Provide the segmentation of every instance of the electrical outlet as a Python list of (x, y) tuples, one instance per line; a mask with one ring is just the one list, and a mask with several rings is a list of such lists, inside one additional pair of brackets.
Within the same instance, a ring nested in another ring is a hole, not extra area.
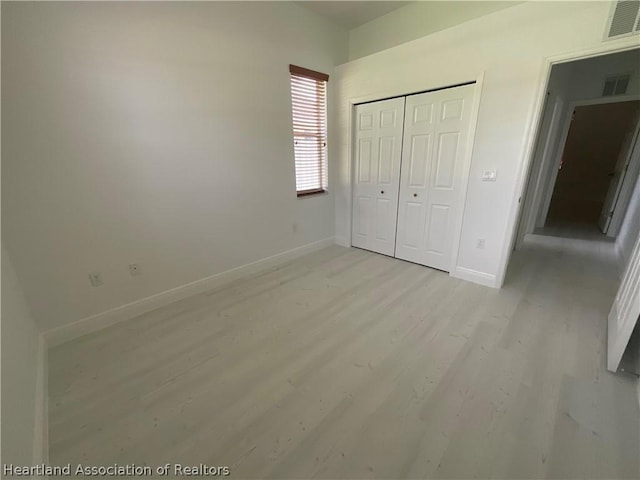
[(293, 233), (297, 233), (298, 231), (298, 224), (296, 223), (292, 223), (292, 231)]
[(476, 247), (479, 249), (484, 249), (485, 247), (485, 239), (481, 238), (477, 240), (477, 242)]
[(93, 287), (95, 287), (103, 285), (103, 280), (100, 272), (93, 272), (88, 274), (90, 282)]
[(141, 272), (140, 268), (138, 264), (129, 264), (129, 269), (131, 277), (132, 276), (136, 276), (141, 274)]

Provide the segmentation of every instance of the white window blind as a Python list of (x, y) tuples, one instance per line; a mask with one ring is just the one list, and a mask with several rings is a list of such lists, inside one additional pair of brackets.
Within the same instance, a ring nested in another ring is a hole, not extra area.
[(327, 153), (326, 100), (326, 87), (329, 76), (325, 74), (290, 64), (290, 74), (292, 105), (293, 135), (295, 160), (296, 184), (297, 195), (301, 196), (324, 192), (327, 188)]

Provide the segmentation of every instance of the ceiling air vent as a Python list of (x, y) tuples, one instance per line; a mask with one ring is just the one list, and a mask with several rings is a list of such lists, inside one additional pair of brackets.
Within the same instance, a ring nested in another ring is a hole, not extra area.
[(613, 3), (607, 26), (606, 35), (605, 39), (609, 39), (632, 34), (636, 32), (640, 31), (640, 0), (620, 0)]
[(626, 92), (629, 84), (630, 78), (630, 74), (622, 74), (624, 75), (610, 76), (605, 79), (602, 96), (624, 95)]

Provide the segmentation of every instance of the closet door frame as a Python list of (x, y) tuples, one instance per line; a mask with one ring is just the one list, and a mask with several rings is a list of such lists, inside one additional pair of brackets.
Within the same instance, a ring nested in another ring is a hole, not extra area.
[(453, 277), (465, 278), (457, 273), (457, 267), (460, 242), (465, 211), (466, 198), (470, 176), (471, 162), (476, 131), (484, 77), (484, 70), (474, 78), (469, 78), (439, 86), (420, 90), (418, 86), (416, 90), (403, 93), (389, 90), (373, 92), (366, 96), (349, 99), (349, 114), (348, 137), (349, 142), (348, 177), (349, 192), (347, 217), (348, 223), (346, 244), (352, 247), (353, 204), (355, 169), (354, 150), (355, 128), (356, 115), (355, 111), (358, 104), (423, 93), (475, 83), (475, 87), (471, 110), (471, 115), (469, 127), (469, 133), (462, 168), (462, 180), (459, 195), (460, 208), (454, 223), (452, 252), (449, 275)]

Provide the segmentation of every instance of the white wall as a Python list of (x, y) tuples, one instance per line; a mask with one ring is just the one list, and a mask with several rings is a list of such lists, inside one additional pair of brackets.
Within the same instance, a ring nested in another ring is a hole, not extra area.
[[(517, 198), (521, 194), (524, 177), (525, 157), (528, 152), (541, 99), (542, 85), (546, 71), (545, 58), (598, 49), (637, 45), (639, 37), (609, 43), (604, 48), (602, 40), (610, 5), (604, 2), (532, 2), (512, 7), (373, 55), (346, 64), (338, 68), (338, 116), (339, 136), (337, 146), (340, 190), (336, 193), (336, 238), (347, 245), (350, 239), (351, 195), (349, 183), (350, 160), (349, 119), (349, 102), (368, 100), (455, 84), (476, 79), (484, 71), (484, 81), (465, 207), (458, 261), (458, 268), (477, 272), (482, 278), (493, 278), (496, 285), (501, 284), (506, 268), (517, 211)], [(482, 171), (497, 169), (497, 181), (492, 183), (481, 182)], [(477, 238), (486, 238), (484, 251), (476, 248)]]
[[(2, 7), (2, 228), (18, 274), (40, 327), (47, 330), (278, 253), (334, 236), (333, 194), (296, 199), (288, 67), (291, 63), (333, 74), (333, 66), (346, 60), (347, 32), (292, 2), (158, 2), (3, 2)], [(94, 271), (102, 272), (104, 285), (93, 289), (86, 275)], [(130, 277), (127, 264), (138, 263), (143, 275)], [(334, 78), (329, 81), (331, 99)]]
[(1, 386), (2, 392), (1, 415), (2, 420), (1, 437), (1, 450), (2, 462), (6, 464), (29, 465), (38, 460), (40, 439), (36, 437), (35, 431), (43, 432), (41, 426), (37, 425), (37, 409), (42, 406), (36, 403), (43, 400), (39, 393), (39, 363), (43, 351), (40, 334), (36, 326), (8, 255), (3, 244), (1, 262), (2, 267), (1, 284), (2, 289), (1, 302)]
[(352, 29), (349, 33), (349, 60), (353, 60), (379, 51), (384, 50), (467, 21), (523, 2), (495, 1), (429, 1), (413, 2), (356, 28)]

